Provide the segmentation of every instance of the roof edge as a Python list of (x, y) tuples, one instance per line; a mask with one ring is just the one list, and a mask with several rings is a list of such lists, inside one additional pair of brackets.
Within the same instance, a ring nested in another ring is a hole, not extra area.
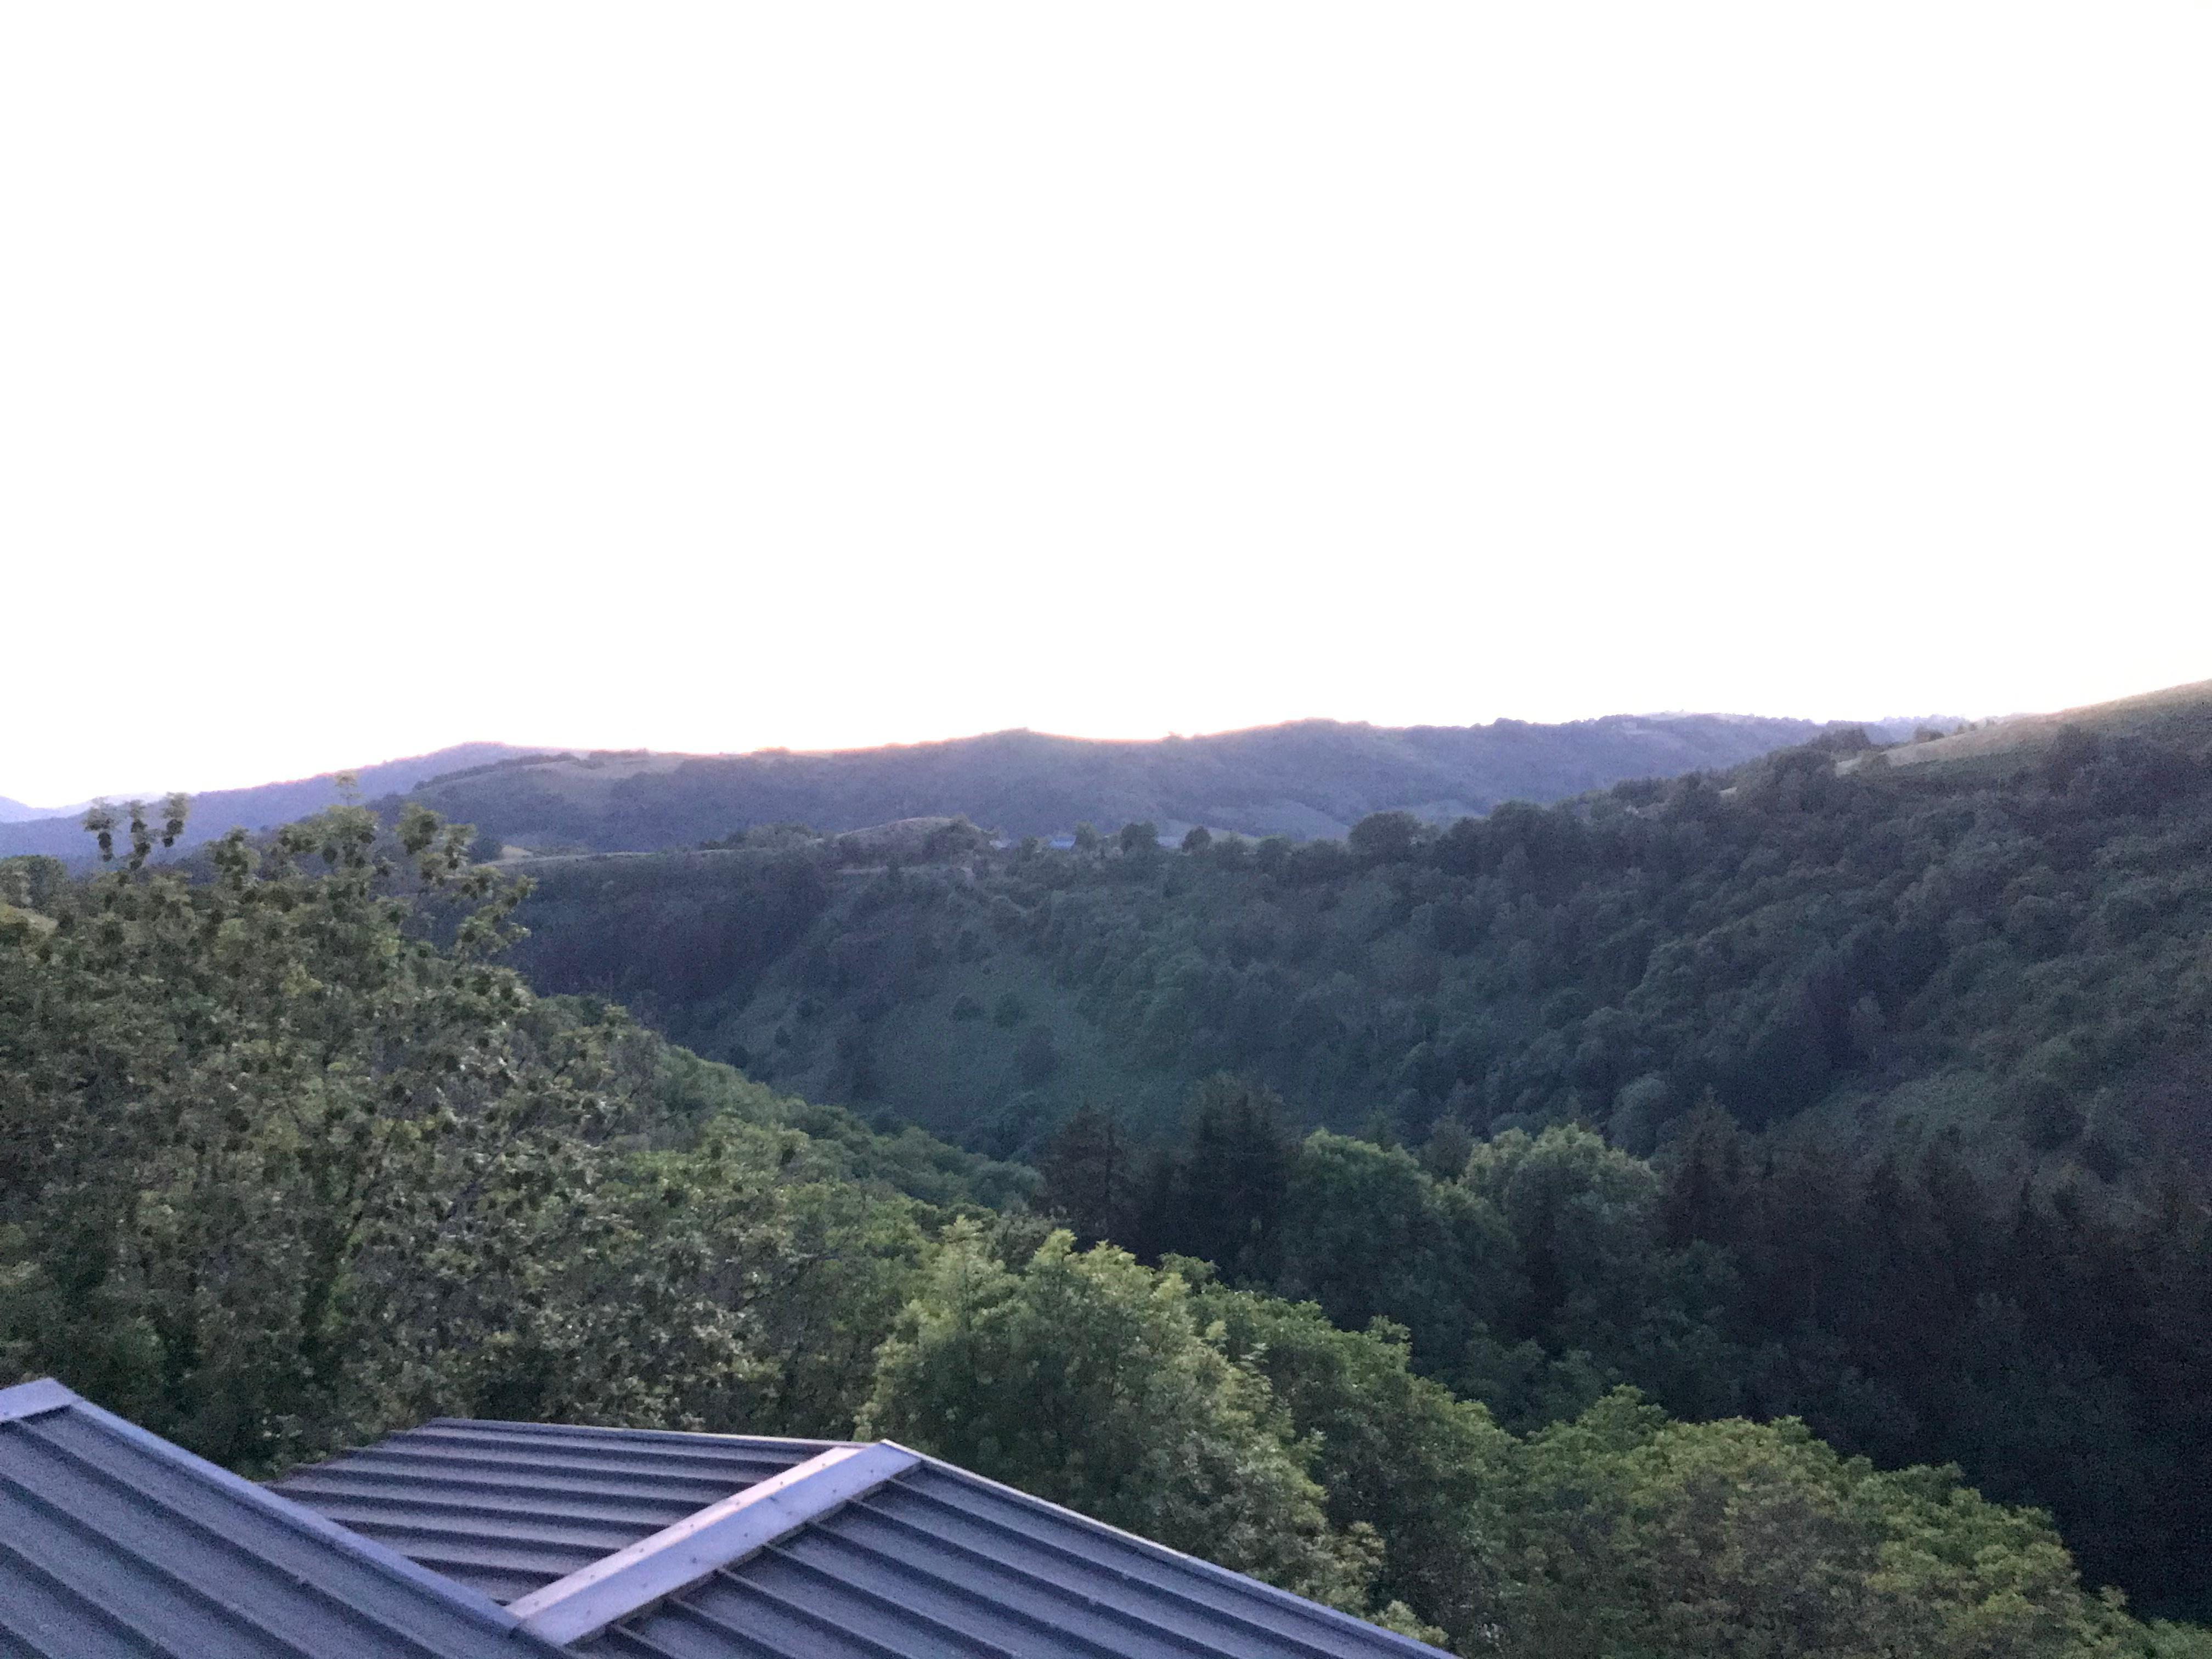
[(508, 1610), (529, 1632), (566, 1646), (582, 1641), (784, 1537), (922, 1463), (920, 1455), (888, 1442), (836, 1447), (702, 1510), (512, 1603)]
[(491, 1630), (502, 1634), (516, 1632), (521, 1620), (491, 1599), (318, 1513), (72, 1394), (67, 1402), (97, 1423), (102, 1430), (283, 1523), (434, 1596)]

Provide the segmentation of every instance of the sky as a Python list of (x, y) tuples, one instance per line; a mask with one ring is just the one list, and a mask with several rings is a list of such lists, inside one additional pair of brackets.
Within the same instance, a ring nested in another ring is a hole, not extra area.
[(106, 791), (248, 785), (473, 740), (695, 750), (848, 746), (1011, 727), (1137, 738), (1322, 716), (1405, 725), (1688, 708), (1833, 718), (2051, 709), (2212, 675), (2212, 5), (2188, 3), (1588, 4), (1014, 3), (234, 5), (13, 6), (0, 27), (0, 795), (52, 805)]

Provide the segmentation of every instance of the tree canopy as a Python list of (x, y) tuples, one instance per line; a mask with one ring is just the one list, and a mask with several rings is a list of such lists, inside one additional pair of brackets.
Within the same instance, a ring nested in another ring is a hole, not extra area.
[[(466, 829), (342, 806), (258, 841), (234, 834), (180, 866), (153, 857), (178, 809), (111, 820), (115, 868), (81, 879), (38, 862), (0, 868), (0, 1377), (50, 1373), (231, 1467), (258, 1474), (438, 1413), (830, 1437), (891, 1435), (1059, 1502), (1474, 1655), (2203, 1656), (2203, 1632), (2136, 1622), (2115, 1597), (2087, 1594), (2048, 1517), (2011, 1500), (2055, 1492), (2064, 1524), (2187, 1587), (2192, 1474), (2205, 1464), (2206, 1224), (2185, 1193), (2125, 1211), (2062, 1188), (2008, 1192), (1940, 1146), (1916, 1161), (1789, 1151), (1708, 1105), (1653, 1160), (1569, 1123), (1431, 1135), (1416, 1149), (1321, 1130), (1301, 1138), (1268, 1085), (1231, 1074), (1202, 1082), (1179, 1140), (1141, 1148), (1109, 1107), (1073, 1121), (1038, 1177), (836, 1107), (790, 1099), (672, 1045), (595, 997), (542, 997), (495, 957), (514, 939), (521, 891), (471, 861)], [(1049, 1221), (1079, 1208), (1089, 1248)]]

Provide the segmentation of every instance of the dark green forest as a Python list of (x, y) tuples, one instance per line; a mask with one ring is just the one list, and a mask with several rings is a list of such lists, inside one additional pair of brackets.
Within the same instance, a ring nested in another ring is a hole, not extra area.
[[(1171, 851), (1142, 825), (1060, 853), (942, 825), (896, 855), (795, 830), (749, 831), (719, 852), (552, 865), (531, 902), (521, 961), (542, 985), (594, 987), (756, 1076), (1048, 1169), (1048, 1208), (1145, 1258), (1203, 1256), (1237, 1282), (1319, 1302), (1341, 1326), (1385, 1315), (1410, 1330), (1413, 1365), (1523, 1428), (1559, 1419), (1624, 1382), (1687, 1418), (1800, 1416), (1839, 1447), (1884, 1462), (1955, 1462), (1991, 1493), (2051, 1508), (2094, 1575), (2160, 1605), (2203, 1610), (2212, 1551), (2212, 1340), (2203, 1201), (2212, 1057), (2212, 768), (2194, 711), (1956, 765), (1903, 767), (1846, 737), (1783, 752), (1729, 775), (1627, 786), (1547, 809), (1513, 806), (1439, 830), (1395, 813), (1365, 819), (1341, 843), (1193, 838)], [(1507, 1157), (1587, 1170), (1543, 1202), (1575, 1218), (1501, 1243), (1505, 1201), (1474, 1172)], [(1227, 1137), (1203, 1082), (1218, 1073), (1280, 1103)]]
[(431, 814), (348, 809), (161, 865), (161, 815), (109, 824), (113, 865), (88, 878), (34, 859), (0, 868), (0, 1372), (48, 1373), (234, 1467), (259, 1474), (437, 1413), (895, 1438), (1473, 1655), (2183, 1655), (2208, 1650), (2201, 1632), (2130, 1615), (2204, 1616), (2212, 1421), (2212, 1249), (2202, 1182), (2210, 767), (2188, 725), (2069, 734), (2024, 757), (1962, 767), (1892, 766), (1836, 738), (1749, 767), (1433, 827), (1393, 813), (1311, 844), (1127, 832), (1005, 848), (957, 822), (868, 838), (749, 827), (690, 855), (541, 861), (527, 896)]

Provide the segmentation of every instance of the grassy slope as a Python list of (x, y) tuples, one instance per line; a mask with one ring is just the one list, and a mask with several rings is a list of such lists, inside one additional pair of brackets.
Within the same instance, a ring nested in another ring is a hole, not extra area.
[[(2068, 726), (2101, 734), (2125, 733), (2195, 748), (2212, 744), (2212, 679), (2106, 702), (2049, 714), (2015, 716), (1960, 731), (1924, 743), (1905, 744), (1884, 750), (1881, 763), (1892, 768), (1921, 767), (1998, 769), (2032, 763), (2052, 749)], [(1855, 756), (1838, 763), (1838, 771), (1847, 773), (1869, 762)]]

